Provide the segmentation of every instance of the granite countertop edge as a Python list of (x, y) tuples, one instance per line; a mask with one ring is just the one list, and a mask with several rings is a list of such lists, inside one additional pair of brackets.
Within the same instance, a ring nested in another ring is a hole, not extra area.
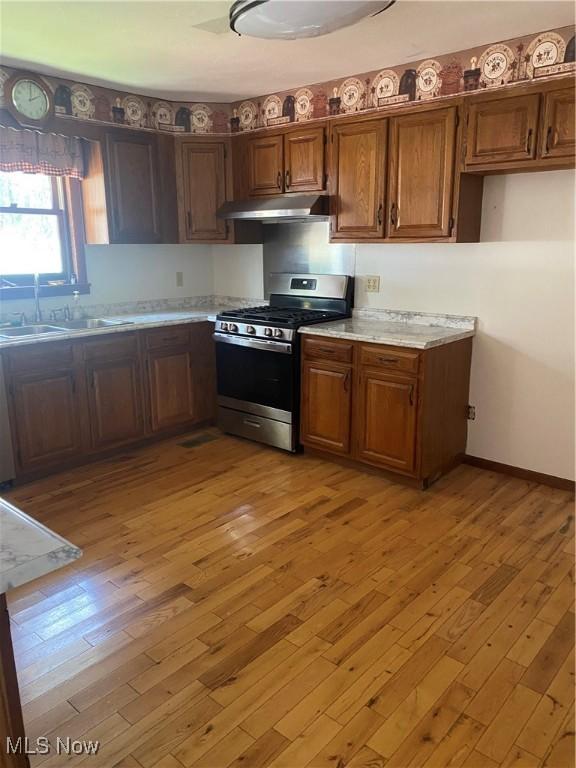
[[(83, 554), (82, 550), (51, 530), (4, 499), (0, 499), (0, 529), (3, 529), (1, 538), (0, 579), (0, 594), (25, 584), (65, 566), (80, 558)], [(27, 533), (29, 540), (29, 547), (33, 550), (39, 543), (46, 544), (48, 548), (38, 553), (23, 551)]]
[(353, 341), (364, 341), (370, 343), (378, 343), (393, 346), (406, 347), (418, 349), (427, 349), (448, 344), (456, 341), (475, 336), (475, 330), (460, 331), (455, 329), (452, 333), (427, 340), (410, 338), (396, 334), (386, 334), (386, 332), (365, 333), (354, 331), (345, 331), (327, 327), (330, 324), (320, 324), (316, 326), (304, 326), (299, 329), (299, 333), (306, 335), (311, 335), (329, 338), (338, 338)]

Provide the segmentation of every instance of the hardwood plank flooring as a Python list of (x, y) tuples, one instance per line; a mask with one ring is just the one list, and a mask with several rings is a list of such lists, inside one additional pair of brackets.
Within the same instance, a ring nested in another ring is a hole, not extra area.
[(11, 490), (7, 498), (85, 550), (82, 560), (8, 594), (27, 735), (101, 740), (97, 755), (33, 756), (32, 766), (85, 765), (104, 768), (380, 768), (574, 767), (574, 544), (573, 499), (569, 493), (469, 466), (459, 467), (424, 493), (378, 476), (305, 455), (292, 456), (213, 432), (216, 439), (192, 448), (172, 439)]

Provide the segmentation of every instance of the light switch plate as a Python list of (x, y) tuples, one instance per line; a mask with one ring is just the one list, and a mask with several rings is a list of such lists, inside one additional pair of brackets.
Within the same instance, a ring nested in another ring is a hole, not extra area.
[(378, 293), (380, 290), (380, 276), (366, 276), (366, 292), (373, 293)]
[(176, 287), (183, 287), (184, 283), (184, 281), (183, 272), (177, 270), (176, 275)]

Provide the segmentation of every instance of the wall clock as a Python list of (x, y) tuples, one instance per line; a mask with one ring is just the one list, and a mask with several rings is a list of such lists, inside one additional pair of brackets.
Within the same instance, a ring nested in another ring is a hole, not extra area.
[(42, 78), (27, 72), (15, 72), (6, 82), (4, 86), (6, 107), (19, 124), (25, 127), (44, 127), (54, 113), (54, 102), (51, 90)]

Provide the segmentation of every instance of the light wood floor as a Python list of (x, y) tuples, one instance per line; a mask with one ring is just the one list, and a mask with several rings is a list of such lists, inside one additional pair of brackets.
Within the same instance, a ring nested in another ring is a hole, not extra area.
[[(27, 735), (100, 739), (98, 757), (70, 758), (72, 765), (133, 768), (227, 767), (404, 768), (573, 766), (574, 731), (574, 577), (572, 500), (568, 493), (469, 467), (460, 467), (424, 493), (375, 476), (307, 456), (294, 457), (224, 436), (193, 448), (175, 439), (14, 490), (8, 498), (85, 549), (82, 561), (9, 595)], [(65, 758), (34, 758), (33, 765), (61, 765)]]

